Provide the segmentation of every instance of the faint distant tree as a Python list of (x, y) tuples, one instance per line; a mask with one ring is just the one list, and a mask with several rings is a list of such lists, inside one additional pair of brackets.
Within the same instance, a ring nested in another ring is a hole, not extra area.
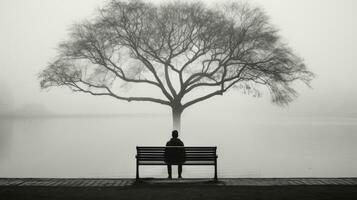
[(261, 9), (242, 3), (236, 3), (213, 7), (209, 7), (200, 2), (190, 3), (171, 2), (158, 5), (141, 1), (132, 1), (128, 2), (113, 0), (99, 10), (97, 16), (91, 20), (85, 21), (72, 26), (69, 39), (59, 44), (58, 55), (39, 75), (41, 87), (46, 88), (53, 86), (67, 86), (76, 92), (88, 93), (97, 96), (110, 96), (119, 100), (152, 102), (168, 106), (172, 109), (173, 129), (181, 129), (181, 116), (184, 110), (191, 106), (217, 95), (222, 95), (233, 87), (255, 96), (260, 96), (263, 88), (267, 88), (272, 97), (272, 101), (279, 105), (285, 105), (295, 99), (297, 92), (290, 86), (297, 79), (309, 86), (314, 74), (308, 71), (302, 60), (291, 51), (281, 40), (276, 29), (269, 23), (269, 19)]

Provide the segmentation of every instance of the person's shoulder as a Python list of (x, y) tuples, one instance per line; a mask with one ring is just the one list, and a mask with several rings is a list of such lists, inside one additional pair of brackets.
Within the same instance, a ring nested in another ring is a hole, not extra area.
[(183, 140), (177, 139), (177, 141), (180, 145), (184, 146), (184, 143), (181, 141)]
[(168, 141), (166, 144), (166, 146), (171, 146), (170, 143), (171, 145), (171, 141)]

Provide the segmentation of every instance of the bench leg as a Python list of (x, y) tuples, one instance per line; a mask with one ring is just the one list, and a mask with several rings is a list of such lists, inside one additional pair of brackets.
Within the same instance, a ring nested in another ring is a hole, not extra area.
[(139, 165), (137, 160), (136, 165), (136, 178), (138, 181), (139, 177)]
[(215, 169), (214, 180), (218, 180), (217, 173), (217, 159), (215, 162)]

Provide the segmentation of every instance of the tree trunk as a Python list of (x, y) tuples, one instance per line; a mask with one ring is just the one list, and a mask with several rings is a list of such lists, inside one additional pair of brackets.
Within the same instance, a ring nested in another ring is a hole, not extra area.
[(173, 130), (177, 130), (179, 133), (181, 130), (181, 121), (182, 109), (180, 108), (172, 108), (172, 114), (173, 126)]

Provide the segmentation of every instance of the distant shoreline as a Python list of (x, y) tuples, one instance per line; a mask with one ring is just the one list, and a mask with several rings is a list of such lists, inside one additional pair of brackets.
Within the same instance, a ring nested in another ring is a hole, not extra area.
[(19, 119), (38, 118), (42, 119), (61, 118), (124, 118), (143, 117), (141, 118), (152, 117), (165, 117), (169, 115), (162, 113), (126, 113), (124, 114), (0, 114), (0, 119)]

